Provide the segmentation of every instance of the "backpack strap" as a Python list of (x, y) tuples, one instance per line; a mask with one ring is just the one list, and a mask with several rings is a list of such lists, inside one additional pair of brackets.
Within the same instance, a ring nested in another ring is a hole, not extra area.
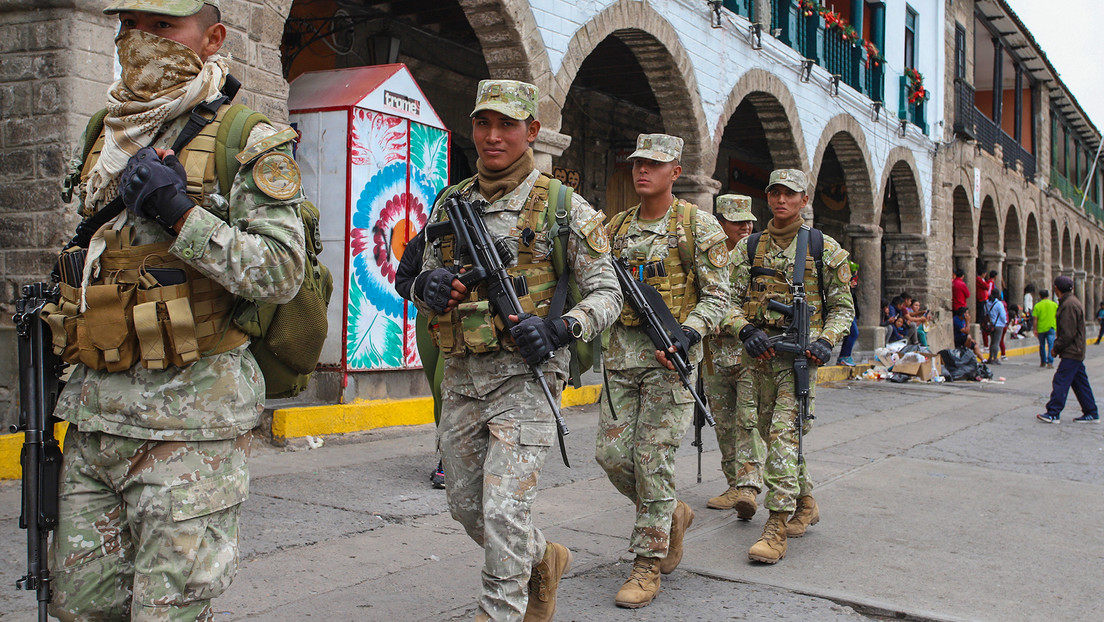
[(824, 285), (824, 267), (823, 258), (824, 246), (823, 233), (820, 229), (810, 228), (809, 249), (813, 259), (817, 274), (818, 285), (821, 301), (821, 308), (822, 324), (827, 325), (827, 302), (826, 289)]
[(228, 195), (241, 164), (236, 157), (246, 146), (250, 134), (256, 125), (263, 122), (270, 123), (266, 116), (258, 112), (253, 111), (240, 104), (233, 104), (225, 114), (221, 122), (216, 136), (215, 159), (215, 166), (220, 190)]
[(86, 126), (84, 137), (85, 141), (82, 147), (81, 163), (63, 182), (62, 199), (67, 203), (71, 201), (74, 190), (79, 186), (82, 170), (93, 148), (103, 131), (105, 118), (107, 110), (103, 108), (94, 113)]

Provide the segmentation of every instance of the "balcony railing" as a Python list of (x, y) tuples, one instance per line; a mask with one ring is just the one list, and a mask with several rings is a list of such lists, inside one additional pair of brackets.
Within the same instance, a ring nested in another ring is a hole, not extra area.
[(755, 0), (722, 0), (722, 7), (738, 15), (745, 17), (755, 23)]
[(841, 81), (874, 101), (884, 101), (884, 70), (881, 64), (876, 66), (868, 57), (867, 50), (862, 46), (843, 39), (837, 31), (826, 28), (823, 17), (815, 14), (807, 17), (802, 14), (798, 0), (772, 0), (771, 30), (779, 40), (798, 51), (804, 57), (812, 60), (830, 73), (841, 77)]
[(909, 103), (909, 92), (910, 84), (908, 76), (900, 75), (899, 102), (899, 118), (910, 122), (919, 127), (924, 134), (927, 134), (928, 128), (925, 115), (926, 99), (922, 98), (914, 102)]
[(1015, 169), (1017, 161), (1021, 164), (1024, 176), (1030, 180), (1034, 179), (1037, 171), (1037, 164), (1035, 156), (1027, 150), (975, 106), (975, 91), (971, 85), (960, 79), (955, 79), (955, 110), (954, 131), (976, 140), (982, 148), (995, 155), (995, 145), (1001, 145), (1003, 163), (1009, 168)]
[[(1082, 200), (1083, 194), (1077, 184), (1068, 179), (1055, 168), (1051, 168), (1050, 177), (1050, 185), (1057, 190), (1076, 207), (1080, 205)], [(1084, 202), (1084, 209), (1087, 215), (1096, 219), (1097, 221), (1104, 222), (1104, 211), (1099, 204), (1090, 198), (1086, 198)]]

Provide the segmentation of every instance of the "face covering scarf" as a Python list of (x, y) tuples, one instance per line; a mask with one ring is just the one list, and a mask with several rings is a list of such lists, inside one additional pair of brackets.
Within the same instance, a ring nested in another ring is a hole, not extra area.
[[(164, 127), (199, 104), (216, 98), (228, 72), (227, 60), (216, 54), (204, 63), (195, 52), (183, 44), (134, 29), (122, 33), (115, 39), (122, 72), (121, 78), (109, 89), (104, 128), (105, 140), (101, 154), (81, 190), (83, 217), (95, 213), (118, 195), (119, 176), (129, 160), (138, 150), (151, 144), (163, 131)], [(85, 262), (82, 286), (88, 286), (98, 269), (98, 259), (105, 248), (102, 232), (104, 228), (120, 226), (124, 219), (117, 216), (92, 237)], [(86, 305), (82, 289), (81, 310)]]
[(183, 44), (134, 29), (119, 34), (116, 41), (122, 76), (109, 90), (105, 120), (105, 142), (99, 159), (91, 171), (81, 195), (84, 199), (82, 215), (90, 215), (114, 199), (118, 192), (118, 178), (130, 157), (143, 147), (150, 145), (168, 123), (200, 103), (217, 97), (228, 70), (225, 59), (217, 54), (204, 63), (195, 52)]

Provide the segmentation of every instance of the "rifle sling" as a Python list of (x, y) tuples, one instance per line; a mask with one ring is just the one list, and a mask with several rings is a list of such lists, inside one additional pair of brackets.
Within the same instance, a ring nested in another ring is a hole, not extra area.
[(800, 286), (804, 284), (805, 269), (806, 267), (805, 259), (807, 255), (809, 236), (809, 229), (803, 225), (797, 233), (797, 241), (795, 251), (795, 257), (792, 282), (795, 286)]

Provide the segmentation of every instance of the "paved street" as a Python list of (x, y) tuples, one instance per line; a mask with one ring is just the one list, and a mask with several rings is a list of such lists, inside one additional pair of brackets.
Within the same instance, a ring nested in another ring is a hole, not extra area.
[[(707, 429), (703, 484), (695, 484), (695, 456), (687, 438), (678, 456), (679, 493), (698, 513), (686, 539), (687, 552), (680, 569), (665, 579), (654, 605), (634, 612), (615, 608), (612, 597), (628, 573), (632, 558), (626, 551), (632, 509), (608, 482), (593, 458), (596, 406), (566, 410), (573, 469), (566, 469), (552, 451), (544, 473), (534, 518), (549, 537), (575, 550), (575, 564), (561, 585), (557, 621), (667, 620), (1100, 620), (1100, 574), (1104, 562), (1104, 425), (1073, 424), (1070, 409), (1059, 426), (1040, 425), (1034, 418), (1046, 400), (1051, 376), (1030, 354), (993, 369), (1006, 383), (897, 384), (856, 381), (817, 389), (816, 425), (806, 444), (822, 518), (803, 539), (792, 539), (786, 559), (775, 566), (752, 565), (745, 556), (767, 517), (762, 509), (750, 523), (736, 521), (734, 513), (705, 509), (705, 499), (723, 490), (715, 439)], [(243, 568), (227, 594), (216, 602), (218, 620), (470, 620), (482, 554), (448, 515), (444, 493), (428, 485), (434, 439), (431, 425), (329, 439), (322, 449), (294, 451), (259, 446), (252, 463), (253, 482), (242, 525)], [(0, 582), (9, 587), (23, 570), (24, 533), (16, 529), (18, 482), (0, 482)], [(0, 592), (0, 619), (31, 620), (33, 596), (6, 588)], [(1104, 348), (1090, 347), (1089, 374), (1104, 392)]]

